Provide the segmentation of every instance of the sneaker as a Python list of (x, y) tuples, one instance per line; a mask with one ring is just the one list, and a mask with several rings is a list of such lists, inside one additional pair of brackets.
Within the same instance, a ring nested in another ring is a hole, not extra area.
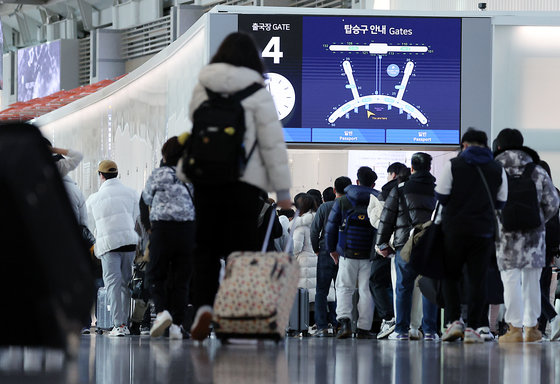
[(126, 336), (127, 334), (127, 336), (131, 334), (130, 330), (129, 329), (126, 325), (122, 325), (121, 327), (122, 327), (125, 334)]
[(477, 328), (476, 331), (485, 342), (492, 341), (496, 340), (495, 339), (494, 335), (491, 332), (489, 328), (490, 327), (479, 327), (481, 328)]
[(316, 333), (318, 328), (316, 323), (315, 325), (314, 323), (314, 325), (308, 328), (308, 333), (311, 337), (312, 336)]
[(333, 337), (334, 335), (332, 332), (332, 330), (328, 328), (323, 328), (325, 329), (319, 329), (315, 332), (313, 336), (316, 337), (322, 338), (325, 337)]
[(383, 339), (387, 337), (392, 333), (393, 333), (396, 325), (396, 321), (394, 317), (390, 320), (383, 320), (381, 326), (380, 331), (377, 336), (377, 339)]
[(376, 334), (373, 333), (368, 330), (366, 330), (358, 328), (357, 330), (356, 337), (358, 339), (374, 339), (376, 338)]
[(471, 343), (482, 343), (485, 341), (484, 340), (478, 332), (469, 327), (464, 332), (464, 343), (470, 344)]
[(81, 334), (84, 335), (89, 335), (91, 332), (90, 327), (84, 327), (83, 329), (82, 327)]
[(194, 340), (202, 341), (208, 337), (210, 333), (210, 326), (212, 321), (213, 313), (212, 307), (206, 305), (200, 307), (197, 312), (190, 330), (191, 336)]
[(463, 322), (461, 320), (457, 320), (448, 326), (446, 330), (441, 339), (443, 341), (454, 341), (456, 340), (464, 337), (465, 326)]
[(522, 328), (518, 327), (514, 327), (512, 324), (508, 324), (508, 331), (503, 335), (498, 338), (498, 342), (501, 344), (504, 343), (518, 343), (523, 342), (523, 335)]
[(182, 334), (180, 326), (179, 326), (175, 324), (171, 324), (171, 325), (169, 328), (169, 339), (183, 339), (183, 334)]
[(421, 340), (423, 337), (423, 335), (421, 331), (417, 329), (411, 328), (409, 331), (409, 339), (412, 340)]
[(524, 327), (524, 341), (527, 342), (541, 342), (542, 340), (542, 334), (539, 329), (538, 331), (538, 326), (533, 326), (535, 327)]
[(149, 336), (150, 334), (150, 328), (147, 326), (141, 326), (140, 329), (140, 336)]
[(124, 325), (123, 325), (116, 327), (116, 326), (109, 332), (108, 336), (113, 337), (123, 337), (127, 334), (125, 332), (125, 328), (128, 330), (126, 326)]
[(170, 326), (172, 322), (172, 318), (170, 314), (167, 310), (165, 310), (158, 314), (150, 330), (150, 337), (157, 337), (162, 336), (166, 329)]
[(424, 341), (438, 341), (439, 339), (439, 335), (436, 333), (426, 333), (424, 336)]
[(550, 321), (551, 326), (550, 339), (551, 341), (555, 341), (560, 339), (560, 315), (558, 315), (554, 317), (554, 319)]
[(388, 338), (389, 340), (404, 341), (408, 341), (409, 339), (409, 335), (408, 333), (400, 334), (396, 332), (394, 332), (390, 334)]

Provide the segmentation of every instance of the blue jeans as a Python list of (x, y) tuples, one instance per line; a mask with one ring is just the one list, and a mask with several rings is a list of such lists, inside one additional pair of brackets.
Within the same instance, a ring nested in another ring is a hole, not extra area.
[[(396, 281), (396, 307), (397, 311), (396, 318), (396, 325), (395, 332), (399, 334), (407, 334), (409, 330), (412, 301), (412, 297), (415, 281), (418, 275), (400, 256), (400, 250), (397, 250), (395, 255), (397, 280)], [(424, 333), (437, 333), (437, 306), (429, 301), (423, 295), (423, 313), (422, 326)]]
[[(318, 329), (323, 329), (327, 328), (329, 322), (335, 326), (336, 326), (336, 302), (331, 302), (327, 303), (327, 299), (330, 287), (332, 281), (336, 280), (338, 270), (338, 266), (334, 264), (334, 262), (330, 256), (326, 251), (321, 250), (318, 256), (316, 284), (315, 309), (315, 320)], [(329, 311), (327, 314), (327, 307), (328, 306)]]

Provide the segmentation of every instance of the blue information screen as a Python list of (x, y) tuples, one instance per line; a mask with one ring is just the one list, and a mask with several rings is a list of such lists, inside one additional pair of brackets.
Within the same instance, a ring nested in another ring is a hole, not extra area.
[(274, 98), (279, 116), (285, 128), (286, 142), (313, 143), (376, 143), (399, 144), (459, 144), (460, 130), (461, 50), (461, 18), (303, 16), (299, 15), (239, 15), (239, 29), (252, 34), (260, 46), (268, 72), (268, 88)]

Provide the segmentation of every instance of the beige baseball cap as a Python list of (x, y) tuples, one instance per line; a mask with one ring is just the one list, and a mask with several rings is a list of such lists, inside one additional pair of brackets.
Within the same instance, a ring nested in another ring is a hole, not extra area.
[(99, 163), (98, 172), (105, 173), (118, 173), (118, 170), (117, 165), (114, 161), (110, 160), (104, 160)]

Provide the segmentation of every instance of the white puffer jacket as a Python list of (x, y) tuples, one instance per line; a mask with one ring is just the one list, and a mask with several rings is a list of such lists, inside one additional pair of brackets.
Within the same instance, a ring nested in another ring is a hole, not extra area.
[(110, 251), (126, 245), (136, 244), (138, 240), (138, 236), (134, 229), (136, 219), (139, 214), (139, 195), (132, 189), (122, 184), (120, 180), (115, 178), (104, 181), (98, 192), (90, 195), (86, 202), (88, 213), (89, 228), (96, 238), (95, 249), (95, 254), (98, 258), (102, 255)]
[(294, 251), (294, 255), (300, 266), (300, 278), (298, 283), (298, 287), (309, 289), (309, 298), (310, 302), (315, 302), (317, 267), (317, 255), (314, 253), (311, 242), (310, 230), (315, 214), (314, 212), (308, 212), (292, 221), (291, 230), (293, 234)]
[[(289, 199), (289, 189), (291, 185), (291, 180), (287, 154), (282, 128), (273, 100), (269, 92), (263, 88), (241, 101), (245, 111), (245, 120), (246, 130), (244, 144), (248, 151), (257, 140), (257, 146), (248, 163), (245, 172), (241, 180), (267, 191), (275, 191), (277, 195), (277, 200)], [(199, 75), (199, 83), (195, 86), (190, 104), (190, 120), (197, 107), (208, 98), (204, 87), (218, 93), (230, 94), (241, 90), (254, 83), (264, 84), (264, 80), (258, 72), (245, 67), (238, 67), (223, 63), (215, 63), (204, 66)]]

